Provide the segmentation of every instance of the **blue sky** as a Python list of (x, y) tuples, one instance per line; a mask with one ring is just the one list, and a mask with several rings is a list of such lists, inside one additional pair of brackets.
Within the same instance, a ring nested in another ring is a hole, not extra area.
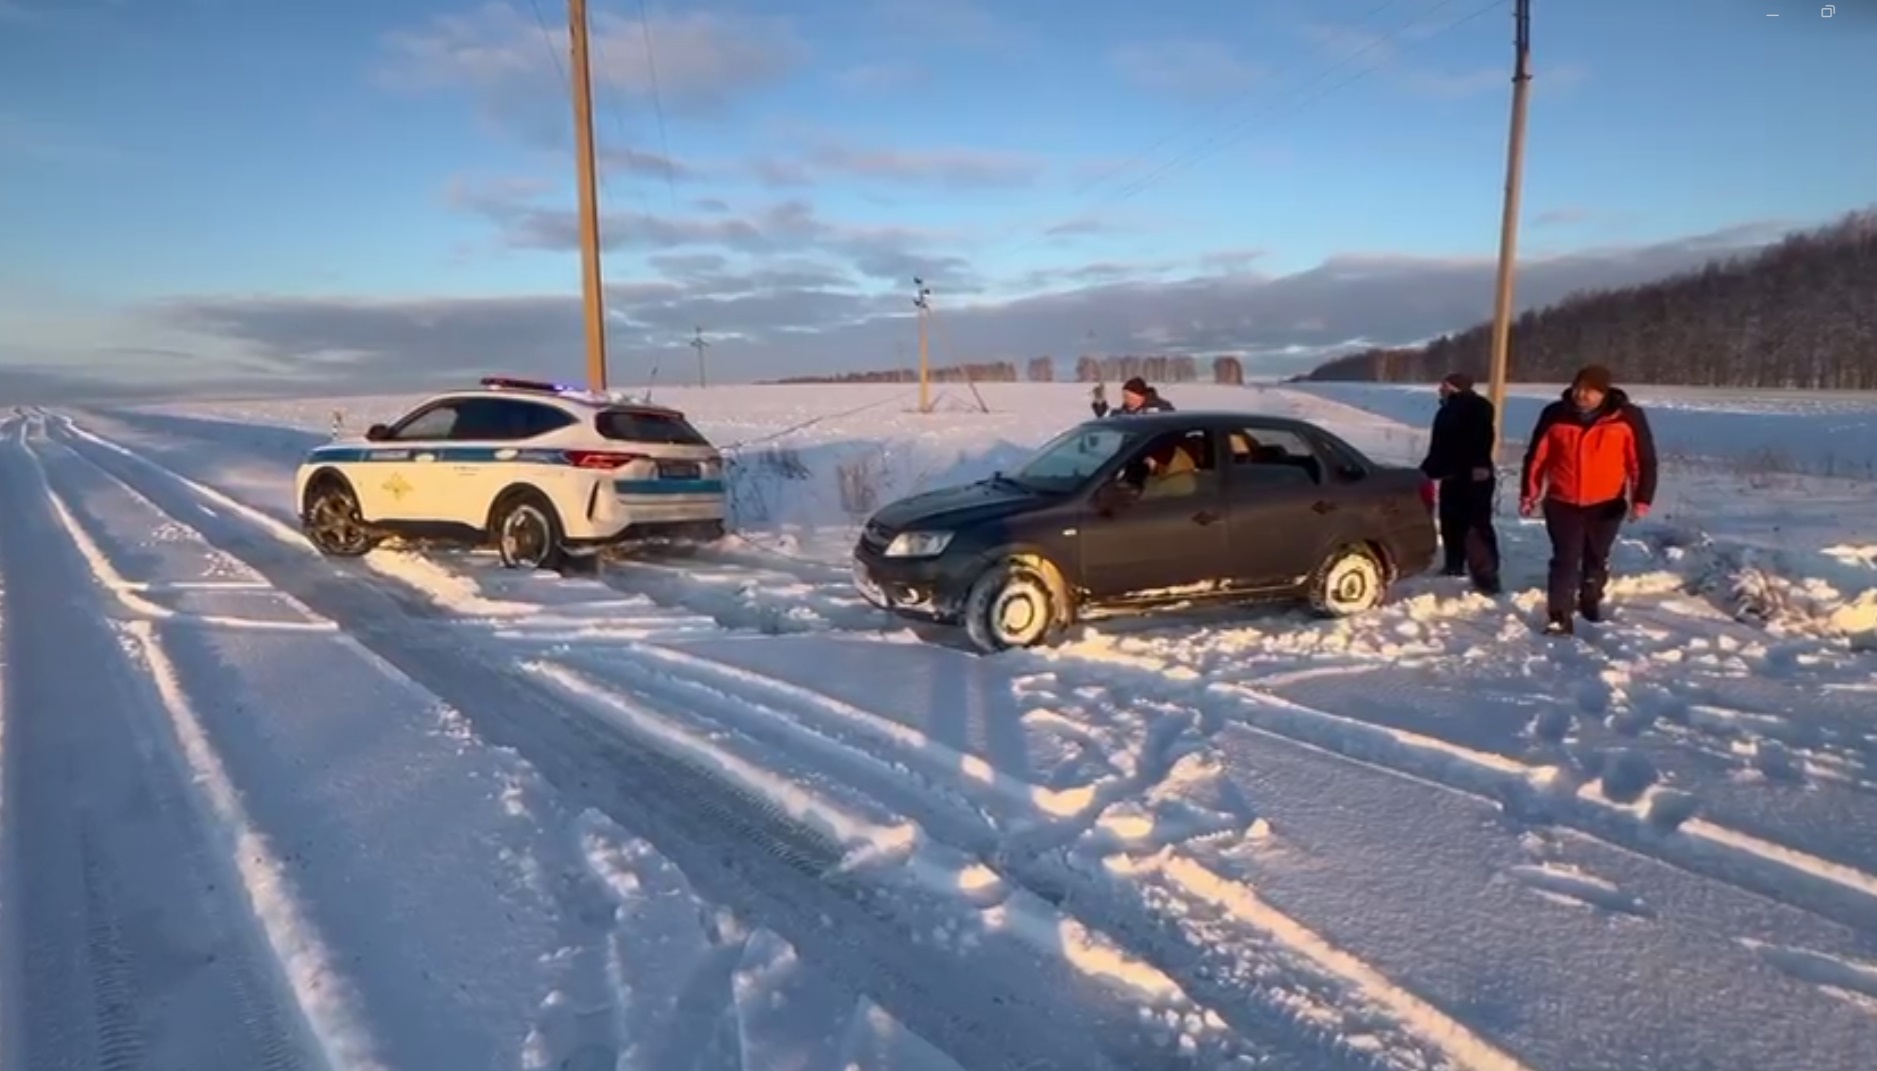
[[(722, 374), (753, 377), (902, 363), (912, 334), (902, 317), (915, 271), (936, 280), (949, 358), (969, 359), (1097, 350), (1240, 352), (1279, 372), (1344, 341), (1404, 342), (1484, 315), (1504, 175), (1511, 0), (1266, 0), (913, 2), (909, 0), (710, 0), (673, 6), (610, 1), (592, 6), (615, 367), (627, 379), (678, 356), (693, 324), (713, 335)], [(359, 389), (493, 368), (579, 368), (578, 253), (565, 241), (574, 197), (560, 1), (501, 0), (332, 0), (314, 5), (192, 0), (0, 0), (0, 394), (69, 387), (72, 376), (200, 389), (264, 376)], [(1812, 5), (1646, 0), (1537, 0), (1521, 297), (1548, 301), (1577, 286), (1647, 277), (1877, 199), (1877, 0), (1846, 0), (1829, 21)]]

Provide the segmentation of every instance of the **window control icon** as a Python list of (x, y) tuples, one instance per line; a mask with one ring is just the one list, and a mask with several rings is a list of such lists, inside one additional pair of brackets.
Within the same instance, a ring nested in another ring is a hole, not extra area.
[(1825, 5), (1821, 8), (1820, 15), (1824, 18), (1830, 18), (1834, 16), (1836, 12), (1836, 5)]

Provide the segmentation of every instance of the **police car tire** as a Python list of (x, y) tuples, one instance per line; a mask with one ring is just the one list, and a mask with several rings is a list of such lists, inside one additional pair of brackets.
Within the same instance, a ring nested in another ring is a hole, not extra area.
[[(1044, 643), (1054, 631), (1059, 613), (1056, 595), (1047, 577), (1038, 569), (1020, 562), (1011, 561), (997, 564), (981, 574), (968, 591), (962, 606), (963, 623), (973, 646), (983, 653), (990, 654), (1014, 648), (1028, 648)], [(1006, 617), (1006, 612), (1020, 612), (1024, 615), (1017, 623)]]
[[(505, 568), (514, 569), (557, 569), (565, 557), (564, 532), (556, 510), (544, 495), (532, 489), (521, 489), (505, 494), (492, 513), (489, 535)], [(547, 548), (538, 561), (528, 562), (513, 558), (503, 537), (503, 532), (511, 517), (518, 513), (530, 510), (537, 514), (547, 527)]]
[[(311, 518), (321, 502), (336, 499), (363, 525), (358, 500), (350, 485), (340, 478), (329, 473), (319, 477), (308, 494), (303, 515)], [(381, 540), (373, 535), (365, 535), (353, 542), (342, 545), (324, 539), (311, 523), (305, 526), (306, 537), (321, 554), (333, 557), (359, 557), (376, 548)]]

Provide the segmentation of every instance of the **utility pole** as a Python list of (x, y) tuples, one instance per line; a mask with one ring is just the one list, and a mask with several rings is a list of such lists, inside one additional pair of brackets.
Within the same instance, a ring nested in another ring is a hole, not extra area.
[(569, 22), (571, 45), (571, 76), (577, 156), (577, 173), (588, 389), (598, 392), (607, 390), (607, 358), (600, 247), (596, 157), (592, 112), (592, 99), (586, 0), (569, 0)]
[(688, 345), (695, 350), (697, 356), (698, 378), (698, 384), (700, 388), (706, 387), (705, 350), (711, 345), (702, 337), (702, 329), (699, 325), (695, 330), (694, 338)]
[(919, 412), (926, 413), (931, 409), (929, 379), (929, 347), (928, 343), (931, 288), (925, 284), (922, 278), (914, 277), (916, 292), (913, 302), (918, 312)]
[(1493, 457), (1497, 460), (1503, 440), (1516, 255), (1528, 91), (1530, 80), (1530, 0), (1515, 0), (1515, 56), (1507, 167), (1492, 335), (1489, 396), (1494, 407)]

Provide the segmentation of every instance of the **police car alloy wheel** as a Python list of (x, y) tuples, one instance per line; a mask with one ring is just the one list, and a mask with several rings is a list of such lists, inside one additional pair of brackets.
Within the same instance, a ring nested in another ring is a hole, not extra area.
[(375, 547), (378, 541), (363, 520), (356, 498), (349, 488), (335, 482), (329, 482), (315, 491), (306, 511), (305, 532), (316, 549), (329, 556), (350, 557), (362, 555)]
[(1343, 547), (1333, 554), (1318, 573), (1311, 592), (1311, 603), (1319, 612), (1336, 617), (1344, 617), (1365, 612), (1379, 606), (1386, 596), (1387, 578), (1383, 565), (1367, 547)]
[(550, 567), (559, 559), (561, 538), (558, 525), (545, 506), (529, 499), (522, 499), (508, 506), (503, 512), (497, 526), (496, 545), (503, 565), (509, 568), (537, 569)]

